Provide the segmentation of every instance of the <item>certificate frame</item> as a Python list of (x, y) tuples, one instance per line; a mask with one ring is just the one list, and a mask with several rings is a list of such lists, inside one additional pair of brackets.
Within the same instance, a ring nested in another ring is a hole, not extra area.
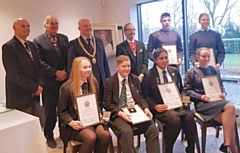
[(217, 75), (212, 75), (214, 76), (206, 76), (202, 77), (202, 84), (204, 89), (205, 95), (208, 95), (206, 96), (210, 97), (210, 102), (216, 102), (214, 101), (224, 100), (218, 96), (222, 93), (222, 89), (221, 88), (219, 79)]
[(129, 107), (124, 107), (123, 106), (122, 111), (131, 115), (133, 117), (131, 118), (130, 118), (132, 122), (132, 125), (139, 124), (145, 122), (151, 121), (151, 118), (150, 118), (146, 115), (141, 107), (138, 107), (140, 106), (136, 104), (134, 107), (134, 108), (136, 111), (131, 113), (128, 108)]
[(168, 53), (169, 64), (172, 64), (177, 65), (178, 63), (177, 50), (177, 46), (175, 45), (162, 44), (162, 48), (164, 48)]
[(213, 67), (215, 67), (216, 63), (215, 58), (215, 53), (213, 48), (208, 48), (210, 53), (210, 58), (209, 65)]
[(86, 94), (79, 96), (77, 96), (76, 99), (78, 113), (79, 119), (82, 123), (84, 127), (87, 127), (99, 124), (101, 123), (99, 113), (98, 105), (96, 95), (95, 93), (88, 93), (90, 94)]
[(183, 103), (182, 103), (180, 94), (175, 82), (175, 81), (166, 83), (160, 84), (158, 84), (158, 88), (164, 104), (166, 104), (168, 106), (168, 110), (178, 108), (183, 106)]

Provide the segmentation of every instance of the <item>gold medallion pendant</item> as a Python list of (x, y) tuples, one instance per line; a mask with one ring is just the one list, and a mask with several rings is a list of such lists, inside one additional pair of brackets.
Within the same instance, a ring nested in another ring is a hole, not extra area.
[(90, 57), (92, 57), (92, 63), (95, 64), (96, 64), (97, 61), (95, 57), (96, 53), (96, 41), (94, 37), (92, 37), (93, 39), (93, 45), (94, 43), (93, 50), (94, 48), (93, 53), (94, 54), (90, 54), (87, 50), (82, 43), (80, 39), (80, 37), (78, 37), (78, 40), (79, 44), (85, 53)]
[(95, 64), (97, 60), (95, 59), (97, 58), (92, 58), (93, 65), (94, 64)]

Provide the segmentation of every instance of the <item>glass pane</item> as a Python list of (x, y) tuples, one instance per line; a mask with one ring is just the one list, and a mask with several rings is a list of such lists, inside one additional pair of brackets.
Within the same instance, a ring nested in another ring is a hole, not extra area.
[(240, 77), (240, 26), (239, 28), (240, 23), (239, 19), (240, 11), (240, 0), (188, 0), (188, 30), (189, 36), (200, 29), (200, 25), (198, 22), (198, 17), (201, 13), (205, 13), (209, 14), (210, 18), (210, 29), (217, 31), (221, 33), (223, 42), (226, 53), (224, 61), (221, 67), (220, 66), (220, 71), (226, 90), (228, 94), (227, 98), (236, 105), (240, 107), (240, 97), (239, 93), (240, 89), (240, 81), (239, 83)]
[[(142, 19), (142, 31), (143, 41), (147, 48), (147, 45), (149, 37), (150, 34), (161, 29), (160, 17), (162, 13), (166, 12), (170, 13), (171, 17), (171, 29), (177, 31), (181, 36), (182, 38), (182, 7), (181, 0), (171, 0), (171, 3), (169, 3), (169, 0), (164, 0), (160, 1), (143, 4), (141, 5)], [(149, 60), (149, 67), (152, 67), (153, 64), (154, 63)], [(184, 66), (183, 65), (180, 67), (180, 71), (183, 72), (182, 66), (183, 68)], [(184, 62), (185, 61), (181, 62), (184, 63)]]

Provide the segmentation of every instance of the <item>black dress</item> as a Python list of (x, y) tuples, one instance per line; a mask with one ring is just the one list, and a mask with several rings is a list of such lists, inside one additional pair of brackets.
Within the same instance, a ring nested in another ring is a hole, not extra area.
[(204, 91), (201, 78), (204, 76), (211, 76), (216, 75), (218, 76), (220, 81), (220, 85), (222, 89), (222, 92), (225, 92), (219, 73), (216, 69), (210, 66), (209, 66), (206, 68), (197, 67), (190, 70), (186, 73), (184, 81), (184, 90), (187, 96), (190, 96), (191, 101), (193, 101), (195, 106), (196, 111), (206, 120), (204, 121), (208, 121), (212, 119), (223, 110), (223, 107), (228, 103), (230, 103), (226, 100), (221, 100), (214, 102), (205, 102), (201, 100), (201, 96), (205, 94)]

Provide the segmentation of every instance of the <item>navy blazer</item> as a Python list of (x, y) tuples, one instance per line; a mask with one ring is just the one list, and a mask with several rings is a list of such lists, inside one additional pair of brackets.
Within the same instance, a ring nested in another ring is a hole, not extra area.
[[(118, 73), (115, 73), (112, 77), (106, 80), (104, 91), (104, 107), (107, 111), (111, 111), (111, 119), (114, 120), (117, 116), (118, 112), (121, 110), (118, 106), (119, 102), (119, 84)], [(129, 74), (128, 77), (128, 81), (133, 100), (134, 98), (135, 104), (139, 104), (143, 109), (149, 107), (146, 101), (141, 95), (141, 88), (140, 83), (137, 76), (133, 74)]]
[[(161, 82), (157, 82), (161, 80), (160, 79), (157, 69), (155, 64), (154, 67), (152, 69), (148, 70), (143, 79), (141, 87), (142, 87), (142, 93), (145, 98), (149, 104), (151, 112), (155, 112), (155, 109), (154, 109), (157, 104), (163, 104), (163, 101), (160, 94), (157, 85)], [(172, 79), (173, 82), (174, 80), (181, 94), (183, 89), (182, 82), (182, 81), (178, 68), (177, 68), (169, 66), (168, 65), (167, 70)]]
[(117, 45), (116, 50), (116, 57), (120, 55), (125, 55), (129, 57), (131, 62), (131, 73), (136, 75), (139, 76), (140, 74), (144, 74), (148, 69), (148, 59), (146, 54), (146, 50), (144, 44), (141, 42), (135, 40), (137, 45), (136, 46), (136, 56), (134, 56), (130, 48), (127, 40)]
[(33, 58), (33, 61), (31, 58), (22, 43), (14, 36), (13, 38), (2, 46), (2, 57), (3, 65), (5, 69), (6, 73), (6, 78), (5, 82), (6, 90), (6, 104), (7, 108), (14, 108), (18, 109), (32, 107), (34, 103), (34, 101), (39, 101), (39, 96), (36, 96), (32, 97), (32, 94), (36, 92), (40, 84), (38, 83), (39, 75), (39, 69), (50, 70), (46, 67), (40, 64), (35, 46), (32, 42), (28, 41), (27, 42), (32, 54)]
[[(106, 55), (103, 43), (102, 43), (101, 39), (95, 37), (97, 50), (95, 57), (97, 61), (97, 66), (96, 66), (92, 64), (93, 73), (99, 82), (100, 78), (102, 79), (101, 80), (104, 85), (106, 78), (110, 77), (111, 76), (107, 58)], [(70, 75), (70, 73), (72, 65), (72, 63), (75, 57), (82, 56), (89, 58), (89, 59), (92, 63), (92, 58), (85, 53), (79, 44), (78, 39), (77, 37), (76, 39), (72, 40), (69, 45), (68, 56), (68, 71)], [(87, 47), (86, 45), (87, 45), (81, 36), (80, 35), (80, 39), (82, 40), (84, 46)], [(100, 74), (101, 76), (98, 75)], [(99, 83), (100, 85), (100, 82)]]
[(44, 87), (52, 87), (58, 84), (59, 81), (56, 80), (56, 78), (55, 74), (57, 70), (63, 70), (67, 71), (67, 59), (68, 41), (68, 37), (62, 34), (57, 33), (56, 36), (58, 40), (57, 43), (59, 47), (61, 52), (60, 56), (58, 56), (52, 42), (50, 41), (49, 36), (46, 31), (46, 33), (40, 35), (33, 40), (36, 46), (38, 53), (40, 57), (40, 62), (45, 65), (49, 67), (51, 73), (49, 74), (51, 75), (47, 75), (43, 73), (41, 76), (41, 85), (42, 83)]

